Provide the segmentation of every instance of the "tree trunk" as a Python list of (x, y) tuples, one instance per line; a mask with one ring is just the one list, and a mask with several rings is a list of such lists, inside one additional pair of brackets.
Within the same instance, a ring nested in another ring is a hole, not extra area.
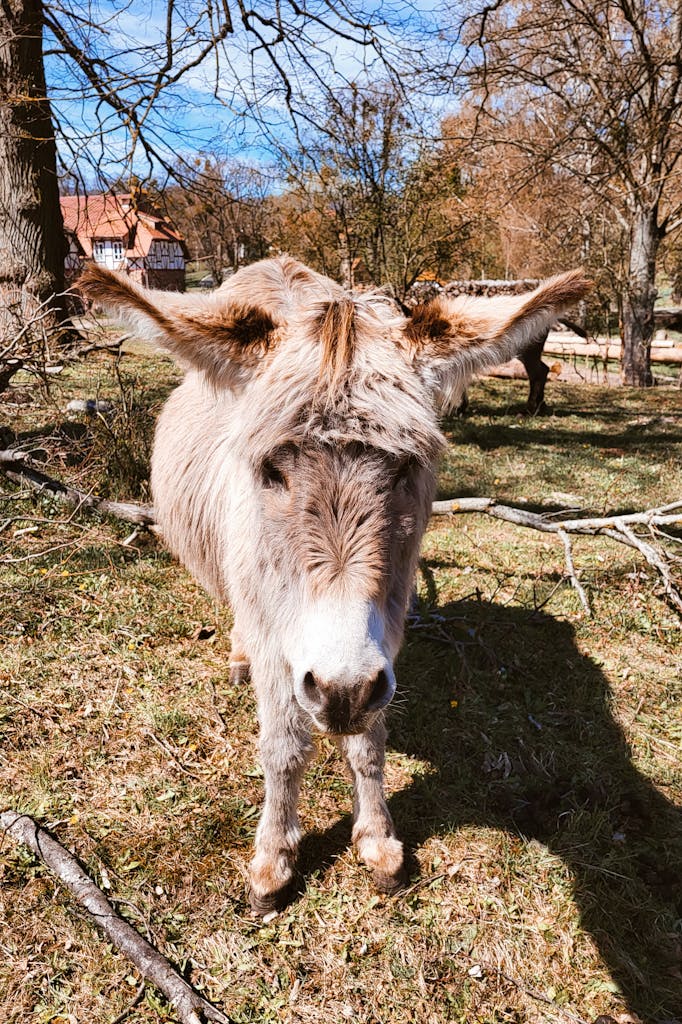
[(637, 208), (633, 217), (628, 275), (624, 297), (623, 312), (623, 345), (621, 375), (624, 384), (637, 387), (647, 387), (653, 384), (650, 360), (651, 339), (654, 329), (654, 319), (656, 258), (659, 241), (657, 217), (658, 212), (655, 205), (651, 207)]
[(59, 198), (56, 164), (56, 147), (50, 105), (47, 95), (42, 50), (43, 15), (42, 0), (4, 0), (0, 6), (0, 336), (11, 337), (34, 316), (40, 316), (40, 329), (61, 323), (65, 315), (63, 298), (58, 297), (64, 290), (64, 262), (66, 247)]

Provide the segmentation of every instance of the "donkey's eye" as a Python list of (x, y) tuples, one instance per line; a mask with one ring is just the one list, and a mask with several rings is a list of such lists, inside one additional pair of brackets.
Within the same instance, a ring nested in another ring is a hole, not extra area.
[(274, 463), (269, 460), (265, 460), (261, 467), (261, 476), (263, 487), (270, 489), (288, 489), (288, 482), (285, 475)]
[(392, 487), (394, 491), (406, 482), (411, 472), (414, 463), (412, 459), (408, 458), (402, 461), (398, 466), (395, 471), (393, 478)]

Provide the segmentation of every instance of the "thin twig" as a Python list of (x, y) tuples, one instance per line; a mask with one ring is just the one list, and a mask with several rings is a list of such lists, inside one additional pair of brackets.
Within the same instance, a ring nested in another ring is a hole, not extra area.
[(144, 727), (141, 731), (142, 734), (150, 739), (160, 748), (163, 753), (167, 755), (182, 773), (195, 780), (199, 779), (198, 775), (192, 772), (184, 766), (172, 749), (165, 741), (156, 736), (153, 730)]
[(183, 1024), (202, 1024), (206, 1021), (215, 1021), (219, 1024), (232, 1024), (227, 1016), (198, 994), (180, 975), (167, 959), (122, 918), (118, 915), (105, 895), (80, 866), (76, 858), (29, 816), (8, 809), (0, 813), (0, 826), (8, 835), (24, 844), (49, 867), (76, 898), (115, 947), (129, 957), (143, 976), (160, 990), (174, 1008)]
[(558, 532), (564, 546), (566, 566), (571, 583), (576, 590), (587, 616), (591, 616), (591, 608), (586, 593), (579, 580), (576, 573), (572, 557), (572, 550), (570, 537), (563, 529)]
[(662, 556), (660, 551), (651, 544), (636, 536), (626, 523), (621, 520), (615, 524), (616, 530), (623, 535), (632, 546), (637, 548), (644, 556), (651, 566), (657, 570), (663, 581), (664, 589), (668, 597), (677, 609), (682, 613), (682, 596), (676, 588), (672, 580), (668, 563)]
[(507, 973), (498, 966), (479, 958), (473, 954), (461, 950), (458, 954), (476, 965), (480, 966), (482, 970), (489, 974), (497, 974), (505, 980), (530, 997), (535, 1000), (549, 1006), (562, 1017), (576, 1024), (589, 1024), (586, 1020), (557, 1005), (550, 996), (529, 986), (521, 979)]
[(109, 1023), (112, 1024), (121, 1024), (130, 1014), (135, 1007), (140, 1003), (145, 991), (146, 983), (142, 981), (137, 990), (135, 996), (130, 1004)]

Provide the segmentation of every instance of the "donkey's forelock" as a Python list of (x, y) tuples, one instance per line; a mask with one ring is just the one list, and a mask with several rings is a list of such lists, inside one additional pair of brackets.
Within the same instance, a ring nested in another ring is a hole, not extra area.
[(334, 297), (327, 301), (312, 303), (304, 313), (302, 327), (313, 343), (319, 346), (319, 369), (318, 390), (327, 391), (327, 398), (331, 398), (348, 383), (358, 351), (374, 345), (378, 339), (390, 336), (394, 345), (405, 347), (402, 331), (403, 319), (396, 311), (390, 299), (378, 293), (355, 295), (346, 293)]
[[(359, 445), (399, 459), (410, 458), (428, 466), (442, 449), (443, 440), (428, 389), (412, 364), (402, 334), (404, 319), (386, 296), (371, 294), (358, 296), (340, 295), (330, 299), (313, 302), (299, 311), (290, 324), (286, 341), (271, 352), (245, 398), (245, 431), (240, 443), (251, 462), (257, 462), (281, 445)], [(257, 415), (250, 415), (248, 410), (258, 410)]]

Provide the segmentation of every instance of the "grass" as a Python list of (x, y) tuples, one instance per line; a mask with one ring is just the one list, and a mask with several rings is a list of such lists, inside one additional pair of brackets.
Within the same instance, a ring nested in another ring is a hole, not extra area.
[[(392, 813), (411, 853), (411, 887), (397, 898), (378, 897), (349, 847), (351, 791), (341, 763), (324, 740), (302, 795), (301, 894), (289, 909), (267, 925), (248, 916), (243, 884), (262, 795), (253, 696), (227, 683), (230, 612), (216, 607), (153, 540), (143, 535), (125, 544), (130, 528), (96, 517), (77, 516), (6, 486), (0, 511), (4, 557), (0, 587), (0, 804), (31, 812), (77, 854), (124, 914), (239, 1024), (247, 1022), (521, 1022), (680, 1020), (682, 1012), (682, 747), (680, 622), (657, 594), (657, 580), (635, 554), (604, 541), (578, 540), (573, 554), (596, 613), (588, 621), (564, 576), (563, 549), (554, 539), (474, 516), (434, 522), (424, 541), (418, 605), (398, 666), (399, 694), (391, 714), (387, 778)], [(679, 393), (552, 385), (553, 416), (530, 421), (517, 416), (526, 390), (516, 382), (481, 382), (472, 391), (472, 414), (445, 424), (450, 444), (441, 472), (440, 495), (490, 494), (513, 502), (575, 504), (601, 511), (642, 507), (673, 500), (682, 494), (682, 443)], [(0, 1019), (7, 1024), (106, 1024), (129, 1007), (129, 1024), (174, 1020), (170, 1010), (149, 986), (134, 1006), (139, 980), (135, 970), (102, 939), (64, 889), (27, 853), (5, 840), (0, 849)], [(0, 409), (0, 423), (76, 485), (118, 496), (146, 496), (145, 469), (152, 419), (176, 375), (169, 363), (134, 356), (118, 374), (108, 356), (67, 374), (48, 402), (27, 389)], [(62, 411), (71, 396), (112, 398), (120, 409), (114, 421), (66, 419)], [(207, 640), (195, 639), (203, 625), (217, 630)]]

